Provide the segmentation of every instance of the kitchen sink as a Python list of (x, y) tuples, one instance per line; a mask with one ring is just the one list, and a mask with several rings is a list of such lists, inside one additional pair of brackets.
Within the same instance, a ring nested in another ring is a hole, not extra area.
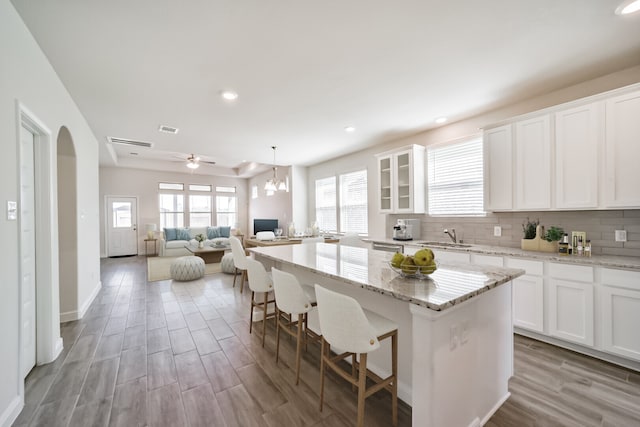
[(446, 242), (424, 241), (423, 241), (421, 242), (417, 242), (417, 244), (424, 247), (435, 246), (445, 247), (458, 248), (464, 248), (471, 247), (471, 245), (469, 244)]

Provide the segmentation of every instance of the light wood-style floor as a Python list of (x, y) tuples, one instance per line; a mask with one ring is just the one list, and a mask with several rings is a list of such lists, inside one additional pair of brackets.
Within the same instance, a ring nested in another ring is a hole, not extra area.
[[(232, 276), (219, 273), (197, 281), (182, 283), (146, 282), (146, 259), (141, 257), (102, 260), (102, 289), (83, 320), (62, 324), (64, 351), (54, 363), (35, 368), (26, 379), (26, 405), (14, 426), (183, 426), (352, 426), (356, 411), (355, 396), (345, 382), (337, 379), (327, 382), (325, 410), (318, 411), (318, 346), (311, 343), (303, 361), (300, 385), (294, 386), (294, 341), (284, 339), (281, 343), (281, 362), (276, 366), (274, 359), (274, 327), (269, 324), (265, 348), (260, 347), (259, 333), (248, 334), (249, 291), (240, 296), (238, 287), (231, 288)], [(640, 374), (520, 336), (515, 337), (515, 374), (510, 383), (511, 397), (486, 425), (492, 426), (640, 426)], [(385, 391), (367, 400), (366, 426), (390, 426), (390, 398)], [(400, 426), (411, 426), (411, 409), (403, 404), (400, 411)]]

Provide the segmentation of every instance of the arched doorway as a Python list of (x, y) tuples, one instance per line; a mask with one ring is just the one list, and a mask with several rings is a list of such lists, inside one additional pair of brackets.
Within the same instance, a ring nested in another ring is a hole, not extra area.
[(79, 315), (78, 288), (78, 250), (77, 195), (76, 152), (70, 132), (64, 125), (59, 131), (57, 139), (57, 183), (58, 205), (58, 231), (60, 319), (62, 323), (78, 319)]

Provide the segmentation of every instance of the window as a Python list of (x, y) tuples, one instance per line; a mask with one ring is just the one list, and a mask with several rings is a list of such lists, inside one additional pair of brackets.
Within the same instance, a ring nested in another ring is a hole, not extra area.
[(190, 227), (202, 227), (211, 225), (212, 211), (212, 197), (209, 195), (193, 195), (192, 193), (189, 197), (189, 223)]
[(162, 190), (172, 190), (183, 191), (184, 189), (184, 184), (180, 183), (168, 183), (160, 182), (159, 185), (159, 189)]
[(160, 228), (165, 228), (184, 227), (184, 196), (181, 194), (159, 194), (160, 218)]
[(429, 215), (480, 216), (486, 214), (483, 210), (483, 147), (481, 138), (473, 140), (427, 149), (428, 175), (428, 193)]
[(258, 187), (257, 185), (253, 185), (251, 191), (251, 195), (252, 199), (257, 199), (258, 197)]
[(336, 232), (338, 230), (337, 226), (336, 209), (336, 177), (329, 177), (322, 179), (316, 180), (315, 188), (316, 208), (316, 220), (320, 229), (319, 230)]
[(132, 204), (129, 202), (115, 202), (112, 204), (113, 220), (113, 228), (130, 228), (132, 223), (131, 218)]
[[(316, 180), (316, 219), (321, 230), (357, 233), (364, 234), (368, 232), (367, 182), (367, 170), (339, 175), (338, 179), (331, 177)], [(338, 190), (336, 182), (340, 182)]]
[(234, 227), (237, 221), (237, 206), (236, 187), (216, 187), (216, 192), (221, 194), (216, 194), (216, 214), (217, 226), (229, 226)]
[(213, 191), (212, 190), (212, 186), (210, 185), (193, 184), (189, 184), (189, 191), (209, 192)]
[(340, 231), (346, 233), (346, 232), (366, 234), (368, 230), (367, 186), (367, 171), (363, 170), (356, 172), (340, 175)]

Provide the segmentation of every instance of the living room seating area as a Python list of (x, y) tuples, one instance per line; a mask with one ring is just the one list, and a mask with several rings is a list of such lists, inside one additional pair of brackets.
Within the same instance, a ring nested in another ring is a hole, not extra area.
[(220, 245), (229, 246), (229, 237), (231, 233), (231, 227), (227, 226), (219, 226), (217, 227), (207, 226), (205, 227), (179, 228), (164, 228), (159, 241), (159, 256), (186, 256), (192, 254), (184, 247), (187, 245), (198, 246), (199, 243), (195, 236), (202, 234), (205, 238), (203, 242), (204, 246), (218, 246)]

